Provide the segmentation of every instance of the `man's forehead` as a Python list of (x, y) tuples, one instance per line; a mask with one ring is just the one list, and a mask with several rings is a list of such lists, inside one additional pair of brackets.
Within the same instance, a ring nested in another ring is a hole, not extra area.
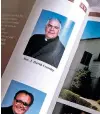
[(49, 19), (49, 24), (56, 24), (60, 25), (60, 22), (59, 21), (55, 19), (51, 19), (50, 21)]
[(27, 94), (23, 93), (19, 93), (16, 97), (16, 99), (23, 100), (25, 100), (27, 103), (27, 101), (31, 101), (32, 100), (31, 97)]
[(28, 94), (24, 93), (20, 93), (15, 97), (24, 96), (30, 96)]

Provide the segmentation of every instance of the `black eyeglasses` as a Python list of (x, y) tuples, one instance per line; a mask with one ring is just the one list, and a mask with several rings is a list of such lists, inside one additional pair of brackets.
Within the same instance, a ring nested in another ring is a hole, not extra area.
[(51, 28), (54, 27), (55, 29), (59, 29), (59, 27), (58, 26), (54, 26), (50, 24), (46, 25)]
[(17, 99), (15, 99), (17, 103), (20, 103), (24, 105), (25, 106), (30, 106), (30, 104), (27, 104), (27, 103)]

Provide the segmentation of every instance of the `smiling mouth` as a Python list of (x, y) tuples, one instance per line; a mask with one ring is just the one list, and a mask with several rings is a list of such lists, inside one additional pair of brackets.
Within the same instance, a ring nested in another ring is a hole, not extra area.
[(47, 32), (50, 34), (54, 34), (54, 32)]
[(18, 108), (19, 111), (24, 111), (24, 108)]
[(20, 113), (20, 111), (24, 111), (26, 110), (22, 107), (17, 107), (17, 109)]

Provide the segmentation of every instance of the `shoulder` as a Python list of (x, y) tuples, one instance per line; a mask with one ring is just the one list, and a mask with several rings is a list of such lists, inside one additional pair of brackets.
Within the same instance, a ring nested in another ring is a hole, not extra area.
[(58, 44), (61, 49), (64, 50), (65, 48), (61, 41), (60, 40), (59, 38), (58, 40)]
[(32, 35), (29, 41), (30, 43), (33, 42), (38, 42), (39, 40), (43, 40), (45, 37), (45, 35), (41, 34), (35, 34), (33, 35)]
[(35, 34), (30, 37), (32, 38), (39, 38), (43, 37), (44, 39), (45, 35), (43, 34)]
[(1, 110), (2, 114), (7, 113), (5, 112), (10, 113), (12, 110), (12, 106), (8, 106), (10, 107), (1, 107)]

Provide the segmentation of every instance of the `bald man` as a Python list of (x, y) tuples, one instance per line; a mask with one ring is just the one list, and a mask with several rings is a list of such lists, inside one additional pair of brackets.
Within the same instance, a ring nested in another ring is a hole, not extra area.
[(48, 20), (46, 25), (45, 28), (45, 34), (36, 34), (31, 37), (26, 48), (24, 52), (24, 55), (26, 55), (37, 59), (47, 63), (57, 68), (61, 59), (63, 53), (65, 48), (64, 47), (62, 43), (61, 43), (59, 39), (59, 35), (61, 28), (61, 24), (59, 20), (54, 18)]

